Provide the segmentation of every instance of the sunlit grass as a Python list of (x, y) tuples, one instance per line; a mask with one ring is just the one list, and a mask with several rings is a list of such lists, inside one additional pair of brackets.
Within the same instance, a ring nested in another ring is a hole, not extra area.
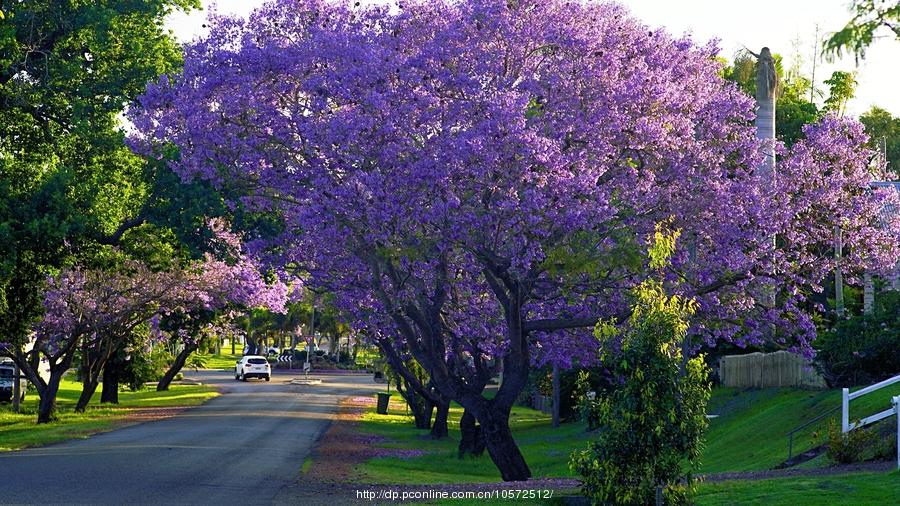
[(75, 413), (73, 409), (81, 390), (81, 383), (64, 379), (61, 384), (57, 404), (58, 421), (48, 424), (35, 424), (38, 398), (35, 392), (30, 392), (18, 415), (13, 413), (10, 403), (0, 405), (0, 451), (8, 451), (33, 446), (38, 446), (70, 439), (83, 438), (95, 433), (111, 429), (127, 420), (135, 408), (150, 408), (196, 406), (220, 394), (211, 387), (196, 385), (172, 385), (169, 391), (162, 392), (146, 389), (135, 392), (119, 392), (119, 405), (99, 405), (100, 391), (96, 392), (85, 413)]
[(243, 355), (240, 351), (235, 354), (224, 353), (220, 354), (203, 355), (205, 362), (205, 369), (222, 370), (226, 370), (233, 371), (238, 360), (240, 360)]
[(831, 504), (842, 504), (858, 506), (879, 506), (897, 503), (900, 493), (900, 471), (887, 473), (870, 473), (817, 477), (797, 477), (750, 481), (733, 481), (701, 485), (697, 499), (697, 505), (774, 505), (807, 506)]
[[(840, 390), (814, 391), (791, 389), (742, 390), (715, 388), (708, 411), (721, 416), (710, 421), (700, 473), (770, 469), (787, 458), (787, 431), (840, 403)], [(441, 441), (431, 441), (428, 431), (416, 430), (401, 398), (394, 394), (388, 415), (376, 415), (373, 410), (364, 414), (359, 428), (364, 433), (382, 436), (383, 440), (373, 443), (376, 447), (421, 450), (423, 455), (409, 458), (391, 457), (375, 457), (358, 466), (359, 479), (370, 482), (407, 484), (484, 482), (500, 480), (500, 476), (489, 457), (457, 459), (457, 446), (459, 439), (458, 421), (463, 409), (454, 404), (450, 413), (450, 439)], [(567, 467), (572, 451), (585, 448), (592, 436), (582, 423), (566, 423), (556, 429), (551, 427), (549, 415), (523, 407), (515, 407), (510, 420), (514, 436), (535, 477), (576, 477)], [(895, 385), (852, 402), (852, 418), (859, 418), (890, 407), (890, 396), (900, 394), (900, 385)], [(822, 420), (795, 437), (795, 453), (824, 442), (827, 420)], [(826, 459), (820, 458), (805, 467), (830, 465)], [(834, 419), (839, 420), (840, 413), (835, 413)]]
[[(458, 428), (463, 409), (454, 403), (451, 407), (449, 421), (449, 438), (439, 441), (431, 440), (428, 430), (415, 430), (412, 424), (412, 417), (406, 414), (406, 406), (398, 396), (393, 396), (388, 415), (378, 415), (373, 412), (365, 413), (360, 423), (362, 432), (386, 438), (375, 445), (384, 448), (394, 448), (424, 451), (424, 455), (407, 459), (395, 457), (379, 457), (371, 459), (357, 468), (362, 480), (378, 483), (401, 483), (405, 484), (486, 482), (500, 480), (500, 474), (486, 453), (478, 458), (457, 459), (457, 447), (460, 436)], [(516, 440), (535, 477), (574, 477), (568, 467), (568, 456), (572, 451), (585, 445), (589, 438), (583, 423), (565, 424), (556, 429), (551, 427), (549, 414), (516, 405), (511, 413), (510, 422)]]

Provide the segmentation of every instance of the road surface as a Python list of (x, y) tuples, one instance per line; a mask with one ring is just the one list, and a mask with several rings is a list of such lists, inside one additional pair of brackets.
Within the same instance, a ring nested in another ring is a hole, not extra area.
[(223, 395), (171, 418), (137, 425), (75, 441), (39, 448), (0, 454), (0, 504), (271, 504), (281, 489), (297, 480), (304, 460), (336, 411), (338, 401), (349, 395), (369, 395), (384, 387), (373, 383), (370, 375), (346, 375), (320, 376), (325, 382), (314, 386), (290, 385), (291, 375), (274, 375), (271, 382), (254, 381), (236, 382), (228, 372), (201, 371), (188, 375), (203, 382), (221, 386)]

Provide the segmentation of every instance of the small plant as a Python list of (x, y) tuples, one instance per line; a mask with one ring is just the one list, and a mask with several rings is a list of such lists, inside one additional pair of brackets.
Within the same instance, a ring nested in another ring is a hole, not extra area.
[[(570, 468), (582, 475), (582, 492), (596, 504), (638, 505), (655, 504), (659, 489), (666, 504), (686, 504), (690, 502), (693, 485), (692, 471), (698, 466), (702, 447), (702, 437), (707, 425), (706, 406), (710, 395), (709, 370), (701, 356), (692, 358), (685, 356), (688, 322), (696, 307), (695, 301), (676, 296), (667, 296), (660, 281), (647, 280), (635, 290), (631, 317), (624, 326), (609, 321), (599, 323), (594, 333), (600, 342), (601, 359), (610, 369), (618, 384), (588, 405), (597, 418), (598, 429), (596, 438), (586, 450), (576, 451), (571, 457)], [(676, 232), (668, 236), (659, 231), (650, 251), (652, 267), (663, 268), (674, 246)]]
[(193, 353), (188, 358), (186, 366), (195, 370), (205, 368), (209, 360), (209, 355), (197, 353)]
[(575, 396), (577, 400), (579, 413), (582, 420), (586, 422), (588, 430), (595, 430), (600, 426), (600, 422), (597, 395), (596, 391), (592, 390), (590, 382), (590, 374), (586, 371), (579, 371), (575, 386)]
[(828, 433), (828, 442), (827, 457), (833, 462), (843, 464), (859, 462), (863, 460), (867, 449), (871, 447), (875, 441), (876, 436), (871, 431), (864, 429), (858, 429), (843, 433), (840, 426), (833, 420), (829, 422)]
[(896, 458), (897, 454), (897, 449), (898, 439), (892, 430), (878, 435), (878, 440), (874, 445), (873, 458), (877, 460), (892, 460)]

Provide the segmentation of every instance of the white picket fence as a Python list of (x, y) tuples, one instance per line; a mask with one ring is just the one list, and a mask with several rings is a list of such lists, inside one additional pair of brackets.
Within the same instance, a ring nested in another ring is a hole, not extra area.
[(894, 396), (892, 399), (892, 406), (885, 410), (853, 422), (851, 424), (849, 415), (850, 405), (850, 401), (858, 398), (893, 384), (900, 382), (900, 374), (893, 377), (851, 393), (848, 388), (843, 388), (842, 393), (842, 432), (846, 433), (854, 429), (863, 427), (881, 420), (893, 415), (897, 416), (897, 436), (898, 440), (897, 461), (897, 466), (900, 470), (900, 396)]

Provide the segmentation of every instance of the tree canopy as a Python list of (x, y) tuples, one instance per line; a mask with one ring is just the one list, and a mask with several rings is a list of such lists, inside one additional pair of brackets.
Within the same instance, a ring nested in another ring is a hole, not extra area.
[[(716, 48), (645, 27), (619, 6), (550, 1), (405, 2), (399, 11), (310, 0), (280, 0), (261, 7), (247, 21), (217, 17), (208, 36), (187, 47), (184, 69), (150, 87), (130, 116), (138, 131), (133, 145), (150, 158), (173, 145), (180, 150), (174, 169), (183, 176), (243, 190), (242, 204), (278, 214), (284, 231), (275, 241), (255, 243), (276, 262), (308, 271), (310, 285), (334, 292), (336, 303), (357, 325), (409, 349), (442, 393), (460, 403), (482, 423), (489, 452), (505, 479), (523, 479), (531, 475), (509, 432), (507, 418), (533, 361), (564, 364), (596, 359), (596, 342), (589, 331), (600, 318), (628, 317), (630, 291), (647, 277), (642, 243), (662, 223), (682, 231), (685, 246), (675, 251), (663, 282), (667, 292), (698, 300), (686, 347), (703, 342), (774, 343), (807, 351), (815, 330), (809, 315), (798, 307), (838, 260), (823, 257), (839, 224), (854, 253), (840, 260), (848, 272), (893, 265), (898, 257), (898, 223), (881, 226), (879, 210), (895, 196), (867, 189), (869, 153), (860, 124), (831, 117), (805, 128), (803, 138), (782, 154), (777, 184), (753, 174), (763, 155), (753, 132), (753, 101), (721, 77)], [(504, 380), (495, 398), (482, 397), (481, 388), (502, 362)]]

